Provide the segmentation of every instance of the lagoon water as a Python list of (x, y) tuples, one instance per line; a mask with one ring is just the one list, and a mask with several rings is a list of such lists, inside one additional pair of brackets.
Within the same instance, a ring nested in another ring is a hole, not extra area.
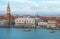
[(24, 31), (23, 29), (17, 28), (0, 28), (0, 39), (60, 39), (60, 30), (57, 30), (53, 33), (49, 33), (53, 30), (41, 29), (34, 29), (31, 31)]

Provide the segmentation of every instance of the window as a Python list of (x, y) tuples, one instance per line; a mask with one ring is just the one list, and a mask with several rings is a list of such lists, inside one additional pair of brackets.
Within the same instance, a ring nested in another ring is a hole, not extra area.
[(17, 21), (18, 23), (18, 20)]

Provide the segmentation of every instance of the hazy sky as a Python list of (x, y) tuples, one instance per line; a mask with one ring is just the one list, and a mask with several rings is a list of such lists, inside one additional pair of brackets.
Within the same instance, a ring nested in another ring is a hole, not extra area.
[[(36, 14), (36, 12), (40, 12), (40, 14), (53, 14), (57, 15), (55, 14), (60, 14), (60, 0), (6, 0), (0, 0), (0, 11), (6, 11), (6, 9), (8, 2), (9, 1), (10, 6), (11, 8), (11, 12), (22, 12), (28, 14), (33, 14), (31, 13)], [(46, 13), (44, 13), (44, 12), (45, 12)]]

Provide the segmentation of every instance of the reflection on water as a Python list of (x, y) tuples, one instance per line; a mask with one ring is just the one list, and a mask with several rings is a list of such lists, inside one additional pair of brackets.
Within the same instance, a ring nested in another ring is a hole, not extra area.
[(52, 30), (42, 29), (31, 29), (33, 30), (28, 32), (24, 31), (22, 30), (24, 29), (16, 28), (0, 28), (0, 39), (60, 39), (60, 31), (56, 30), (54, 33), (50, 33), (51, 31)]

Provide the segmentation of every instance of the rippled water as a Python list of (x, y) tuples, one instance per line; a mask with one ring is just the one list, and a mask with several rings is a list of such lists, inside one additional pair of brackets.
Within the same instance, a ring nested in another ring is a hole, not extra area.
[(53, 30), (41, 29), (34, 29), (31, 31), (26, 31), (28, 32), (24, 31), (22, 30), (24, 29), (14, 28), (0, 28), (0, 39), (60, 39), (60, 31), (58, 30), (57, 30), (53, 33), (49, 33)]

